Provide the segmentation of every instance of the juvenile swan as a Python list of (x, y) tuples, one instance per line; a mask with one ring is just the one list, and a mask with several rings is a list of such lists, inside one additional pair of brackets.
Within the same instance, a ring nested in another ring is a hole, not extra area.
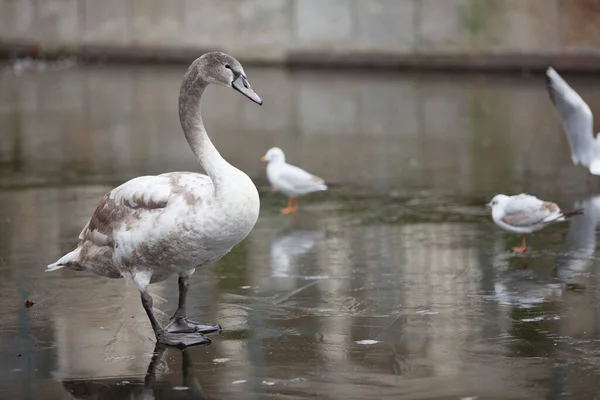
[(522, 193), (514, 196), (508, 196), (501, 194), (494, 196), (490, 202), (484, 206), (492, 209), (492, 217), (496, 225), (508, 232), (522, 234), (522, 243), (520, 247), (514, 247), (513, 252), (524, 254), (527, 250), (526, 241), (526, 235), (537, 231), (554, 222), (564, 221), (572, 216), (582, 214), (584, 210), (580, 209), (568, 211), (562, 211), (556, 203), (541, 200), (534, 196)]
[[(186, 298), (190, 277), (196, 268), (204, 266), (221, 258), (250, 233), (258, 219), (260, 203), (257, 190), (249, 177), (223, 159), (208, 137), (201, 118), (200, 101), (203, 92), (208, 85), (213, 84), (232, 88), (259, 105), (263, 102), (249, 84), (242, 66), (235, 58), (220, 52), (210, 52), (201, 56), (190, 65), (182, 80), (179, 98), (179, 119), (188, 143), (207, 175), (189, 172), (175, 172), (134, 178), (106, 194), (79, 236), (80, 241), (77, 248), (47, 267), (48, 272), (64, 267), (89, 270), (97, 274), (114, 278), (124, 277), (135, 282), (141, 293), (141, 300), (159, 343), (176, 346), (188, 346), (211, 342), (202, 334), (220, 330), (220, 325), (205, 325), (186, 319)], [(172, 274), (179, 274), (179, 307), (166, 327), (162, 327), (153, 313), (153, 301), (147, 290), (149, 284), (162, 281)]]
[(286, 208), (281, 210), (281, 213), (286, 214), (296, 213), (298, 209), (298, 197), (304, 195), (314, 192), (327, 190), (328, 188), (323, 179), (317, 176), (311, 174), (300, 168), (286, 163), (283, 151), (279, 147), (274, 147), (269, 149), (265, 155), (261, 158), (261, 162), (268, 162), (266, 170), (268, 179), (274, 189), (288, 195), (288, 204)]

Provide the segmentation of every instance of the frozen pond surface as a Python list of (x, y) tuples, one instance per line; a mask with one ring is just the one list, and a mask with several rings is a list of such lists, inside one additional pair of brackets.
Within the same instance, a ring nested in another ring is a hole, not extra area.
[[(133, 398), (282, 399), (525, 399), (594, 398), (600, 391), (600, 290), (596, 256), (596, 227), (600, 213), (600, 177), (589, 190), (584, 183), (586, 171), (571, 165), (567, 143), (545, 92), (543, 77), (339, 73), (248, 70), (250, 82), (266, 103), (260, 108), (221, 88), (208, 89), (203, 109), (208, 132), (223, 155), (253, 178), (262, 192), (262, 214), (252, 234), (214, 267), (196, 271), (191, 284), (187, 310), (194, 319), (222, 324), (225, 330), (209, 347), (154, 352), (154, 338), (134, 285), (66, 270), (46, 275), (43, 268), (77, 243), (77, 236), (104, 192), (133, 176), (179, 170), (199, 171), (177, 121), (177, 96), (184, 67), (87, 67), (56, 71), (14, 73), (6, 66), (0, 74), (0, 395), (4, 399), (129, 399)], [(587, 214), (568, 223), (550, 227), (532, 237), (527, 261), (509, 251), (520, 239), (496, 229), (482, 206), (495, 194), (528, 191), (565, 207), (584, 206)], [(286, 199), (269, 191), (260, 157), (272, 145), (283, 147), (289, 161), (338, 184), (333, 190), (300, 200), (301, 211), (295, 218), (278, 214)], [(173, 314), (177, 303), (176, 278), (150, 287), (162, 317)], [(600, 112), (600, 81), (565, 76), (593, 108)], [(37, 302), (31, 309), (23, 305), (28, 298)]]

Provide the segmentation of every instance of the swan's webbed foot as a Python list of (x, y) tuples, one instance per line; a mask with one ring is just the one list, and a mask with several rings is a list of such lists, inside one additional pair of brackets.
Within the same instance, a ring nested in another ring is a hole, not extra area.
[(167, 332), (176, 334), (191, 333), (198, 333), (202, 334), (219, 333), (223, 330), (220, 324), (213, 325), (209, 324), (205, 324), (190, 320), (186, 317), (176, 317), (172, 318), (170, 322), (165, 329)]
[(199, 345), (208, 345), (212, 341), (201, 333), (197, 332), (189, 333), (178, 333), (168, 332), (163, 330), (157, 333), (156, 336), (159, 343), (167, 346), (180, 347), (187, 347)]

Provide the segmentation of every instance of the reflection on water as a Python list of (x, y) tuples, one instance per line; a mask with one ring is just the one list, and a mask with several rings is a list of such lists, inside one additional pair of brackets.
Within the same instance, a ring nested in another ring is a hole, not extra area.
[[(309, 253), (317, 243), (325, 237), (325, 233), (319, 230), (304, 228), (300, 226), (292, 220), (291, 226), (283, 229), (271, 240), (270, 250), (271, 260), (271, 276), (275, 278), (290, 278), (298, 276), (300, 267), (298, 260), (301, 256)], [(296, 215), (290, 217), (296, 219)]]
[(570, 224), (564, 248), (564, 252), (559, 254), (557, 258), (557, 270), (559, 278), (563, 281), (569, 281), (573, 275), (579, 275), (592, 272), (587, 270), (593, 265), (596, 247), (596, 229), (600, 220), (600, 196), (590, 196), (581, 201), (575, 202), (575, 206), (585, 209), (585, 214), (580, 218), (573, 219)]
[(157, 345), (151, 359), (144, 379), (123, 380), (122, 378), (106, 379), (98, 381), (94, 380), (63, 380), (63, 387), (76, 399), (140, 399), (146, 400), (153, 399), (189, 399), (202, 400), (206, 398), (199, 383), (195, 376), (189, 351), (185, 349), (181, 351), (182, 365), (181, 371), (182, 377), (181, 384), (176, 386), (164, 381), (157, 381), (156, 373), (166, 349), (167, 348)]
[[(399, 398), (421, 399), (475, 397), (488, 399), (591, 398), (599, 391), (600, 358), (596, 348), (600, 339), (599, 288), (595, 250), (600, 198), (584, 186), (585, 170), (571, 166), (567, 146), (540, 79), (474, 76), (340, 74), (255, 70), (247, 72), (266, 105), (257, 110), (234, 93), (210, 88), (203, 106), (208, 128), (221, 152), (263, 187), (261, 217), (249, 237), (212, 268), (201, 269), (193, 277), (188, 301), (190, 317), (222, 323), (226, 330), (209, 345), (184, 351), (157, 349), (136, 288), (122, 282), (69, 271), (44, 274), (44, 266), (75, 245), (79, 233), (101, 196), (114, 185), (136, 175), (198, 168), (178, 126), (175, 98), (183, 68), (124, 68), (92, 67), (45, 73), (0, 74), (0, 378), (0, 397), (33, 399), (110, 398), (325, 398), (364, 399)], [(527, 270), (510, 251), (520, 238), (498, 230), (481, 206), (493, 193), (526, 191), (559, 203), (562, 208), (585, 207), (586, 214), (533, 235)], [(281, 197), (268, 191), (259, 157), (273, 144), (283, 148), (291, 161), (341, 184), (331, 192), (312, 196), (297, 216), (280, 216)], [(177, 307), (176, 278), (150, 287), (159, 315), (166, 319)], [(584, 98), (600, 102), (597, 81), (589, 81)], [(37, 305), (27, 310), (23, 302), (34, 299)]]

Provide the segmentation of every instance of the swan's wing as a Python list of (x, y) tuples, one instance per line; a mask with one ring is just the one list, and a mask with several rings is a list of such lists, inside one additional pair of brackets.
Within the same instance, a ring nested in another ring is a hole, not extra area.
[(274, 175), (274, 183), (292, 190), (296, 192), (301, 192), (306, 193), (318, 190), (326, 190), (327, 188), (323, 179), (300, 168), (289, 164), (282, 164), (277, 166), (276, 172)]
[(154, 176), (144, 176), (135, 178), (110, 191), (103, 197), (88, 223), (79, 235), (82, 242), (88, 242), (97, 246), (113, 246), (114, 242), (113, 234), (116, 229), (134, 230), (140, 226), (141, 222), (155, 219), (171, 204), (176, 201), (182, 201), (188, 204), (193, 204), (201, 201), (203, 197), (211, 195), (213, 190), (212, 182), (206, 175), (183, 172), (177, 172)]
[(542, 222), (547, 218), (552, 215), (560, 212), (560, 208), (554, 203), (540, 200), (534, 196), (524, 194), (520, 194), (511, 198), (505, 206), (504, 211), (505, 215), (501, 218), (507, 224), (518, 227), (527, 227), (535, 225)]
[(572, 89), (562, 77), (550, 66), (546, 72), (548, 92), (560, 118), (568, 139), (571, 149), (571, 156), (574, 164), (582, 163), (586, 165), (590, 164), (592, 156), (592, 151), (594, 143), (593, 132), (593, 115), (588, 105), (580, 96), (576, 91)]

